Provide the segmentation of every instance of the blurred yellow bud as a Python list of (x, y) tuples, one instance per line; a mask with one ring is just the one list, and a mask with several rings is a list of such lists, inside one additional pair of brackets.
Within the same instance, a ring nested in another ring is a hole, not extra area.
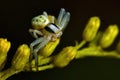
[(55, 66), (60, 67), (64, 67), (68, 65), (71, 60), (73, 60), (77, 52), (77, 51), (76, 47), (70, 46), (68, 47), (63, 48), (63, 49), (59, 54), (55, 56), (54, 61)]
[(114, 41), (119, 32), (118, 26), (116, 25), (110, 25), (103, 34), (103, 35), (100, 41), (100, 45), (102, 48), (106, 48), (110, 46)]
[(56, 39), (58, 40), (52, 42), (52, 41), (48, 43), (45, 47), (40, 50), (39, 53), (40, 54), (45, 57), (47, 57), (51, 55), (56, 48), (60, 41), (60, 39)]
[(52, 21), (53, 19), (53, 17), (55, 22), (56, 20), (55, 16), (49, 15), (48, 18), (50, 22), (54, 22)]
[(8, 41), (6, 40), (8, 39), (0, 38), (0, 70), (2, 66), (3, 68), (3, 63), (4, 65), (6, 60), (7, 54), (11, 46), (11, 43)]
[(30, 49), (26, 44), (22, 44), (24, 45), (19, 46), (13, 58), (12, 63), (12, 68), (16, 70), (22, 70), (28, 61), (29, 59), (30, 53)]
[(94, 39), (100, 26), (100, 21), (99, 17), (94, 16), (96, 17), (91, 17), (83, 32), (83, 39), (87, 41), (90, 41)]

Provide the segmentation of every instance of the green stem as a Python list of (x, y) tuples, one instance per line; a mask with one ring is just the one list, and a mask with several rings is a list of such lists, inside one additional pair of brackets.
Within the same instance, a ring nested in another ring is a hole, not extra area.
[(77, 41), (76, 43), (77, 47), (76, 45), (77, 49), (79, 49), (84, 46), (84, 44), (87, 42), (85, 40), (81, 41), (78, 45)]
[(92, 56), (96, 57), (94, 56), (99, 57), (111, 57), (120, 58), (120, 54), (119, 54), (115, 51), (111, 51), (107, 52), (109, 51), (104, 51), (99, 48), (100, 47), (88, 47), (90, 48), (85, 48), (81, 50), (79, 50), (75, 58), (77, 59), (86, 57), (91, 56)]
[[(47, 69), (51, 69), (55, 67), (54, 66), (53, 64), (48, 64), (50, 65), (46, 65), (44, 66), (38, 67), (38, 71), (42, 71)], [(31, 71), (35, 71), (36, 72), (37, 71), (35, 67), (31, 69), (33, 70)]]
[[(38, 66), (40, 66), (50, 63), (53, 58), (54, 57), (49, 57), (45, 58), (39, 58), (38, 61)], [(35, 67), (35, 60), (32, 60), (31, 64), (31, 66), (28, 62), (24, 68), (24, 70), (29, 71), (31, 71), (31, 68), (34, 67)], [(38, 57), (40, 57), (39, 55)]]
[(0, 80), (5, 80), (11, 76), (20, 72), (21, 72), (21, 70), (17, 71), (11, 68), (8, 69), (1, 72), (0, 73)]

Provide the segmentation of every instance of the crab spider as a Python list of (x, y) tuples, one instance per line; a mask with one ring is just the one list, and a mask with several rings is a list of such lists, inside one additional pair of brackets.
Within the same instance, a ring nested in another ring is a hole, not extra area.
[[(52, 16), (48, 15), (47, 12), (44, 11), (42, 15), (39, 15), (35, 17), (32, 19), (32, 23), (33, 29), (29, 29), (29, 31), (31, 34), (35, 39), (30, 45), (31, 53), (30, 58), (30, 62), (34, 56), (35, 60), (35, 65), (37, 70), (38, 66), (38, 51), (46, 45), (47, 45), (48, 42), (53, 41), (54, 41), (58, 38), (60, 38), (63, 32), (63, 31), (66, 27), (70, 19), (70, 13), (65, 11), (64, 7), (63, 9), (62, 7), (58, 16), (57, 20), (56, 21), (54, 16)], [(50, 19), (51, 16), (51, 21)]]

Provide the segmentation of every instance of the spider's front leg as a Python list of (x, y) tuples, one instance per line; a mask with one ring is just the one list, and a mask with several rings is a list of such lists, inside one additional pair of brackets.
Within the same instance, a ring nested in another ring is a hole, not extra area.
[(61, 9), (58, 16), (56, 25), (60, 28), (60, 30), (64, 31), (64, 30), (69, 22), (70, 20), (70, 12), (66, 12), (64, 8), (61, 8)]
[(44, 34), (40, 31), (35, 29), (29, 29), (29, 33), (35, 38), (37, 39), (39, 34), (41, 36)]

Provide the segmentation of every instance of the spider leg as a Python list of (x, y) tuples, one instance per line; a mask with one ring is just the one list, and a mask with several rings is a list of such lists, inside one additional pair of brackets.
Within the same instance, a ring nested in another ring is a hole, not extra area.
[(30, 48), (31, 52), (29, 60), (30, 62), (32, 60), (33, 56), (34, 49), (32, 48), (35, 46), (43, 41), (44, 41), (44, 37), (39, 37), (41, 38), (38, 38), (30, 44)]
[(45, 39), (39, 44), (38, 43), (38, 47), (37, 45), (36, 47), (33, 52), (33, 53), (35, 60), (35, 66), (38, 71), (38, 54), (37, 54), (39, 50), (45, 46), (50, 40), (50, 39), (43, 38)]
[(60, 24), (60, 29), (63, 31), (66, 27), (68, 23), (70, 20), (70, 14), (71, 13), (67, 12), (62, 19), (62, 20)]
[(63, 8), (62, 7), (58, 16), (57, 23), (58, 26), (60, 26), (60, 24), (65, 13), (65, 9)]
[(45, 15), (48, 19), (48, 15), (46, 11), (44, 11), (43, 13), (44, 17)]
[(29, 29), (29, 33), (35, 38), (37, 39), (38, 37), (38, 35), (43, 35), (43, 33), (41, 31), (32, 29)]

